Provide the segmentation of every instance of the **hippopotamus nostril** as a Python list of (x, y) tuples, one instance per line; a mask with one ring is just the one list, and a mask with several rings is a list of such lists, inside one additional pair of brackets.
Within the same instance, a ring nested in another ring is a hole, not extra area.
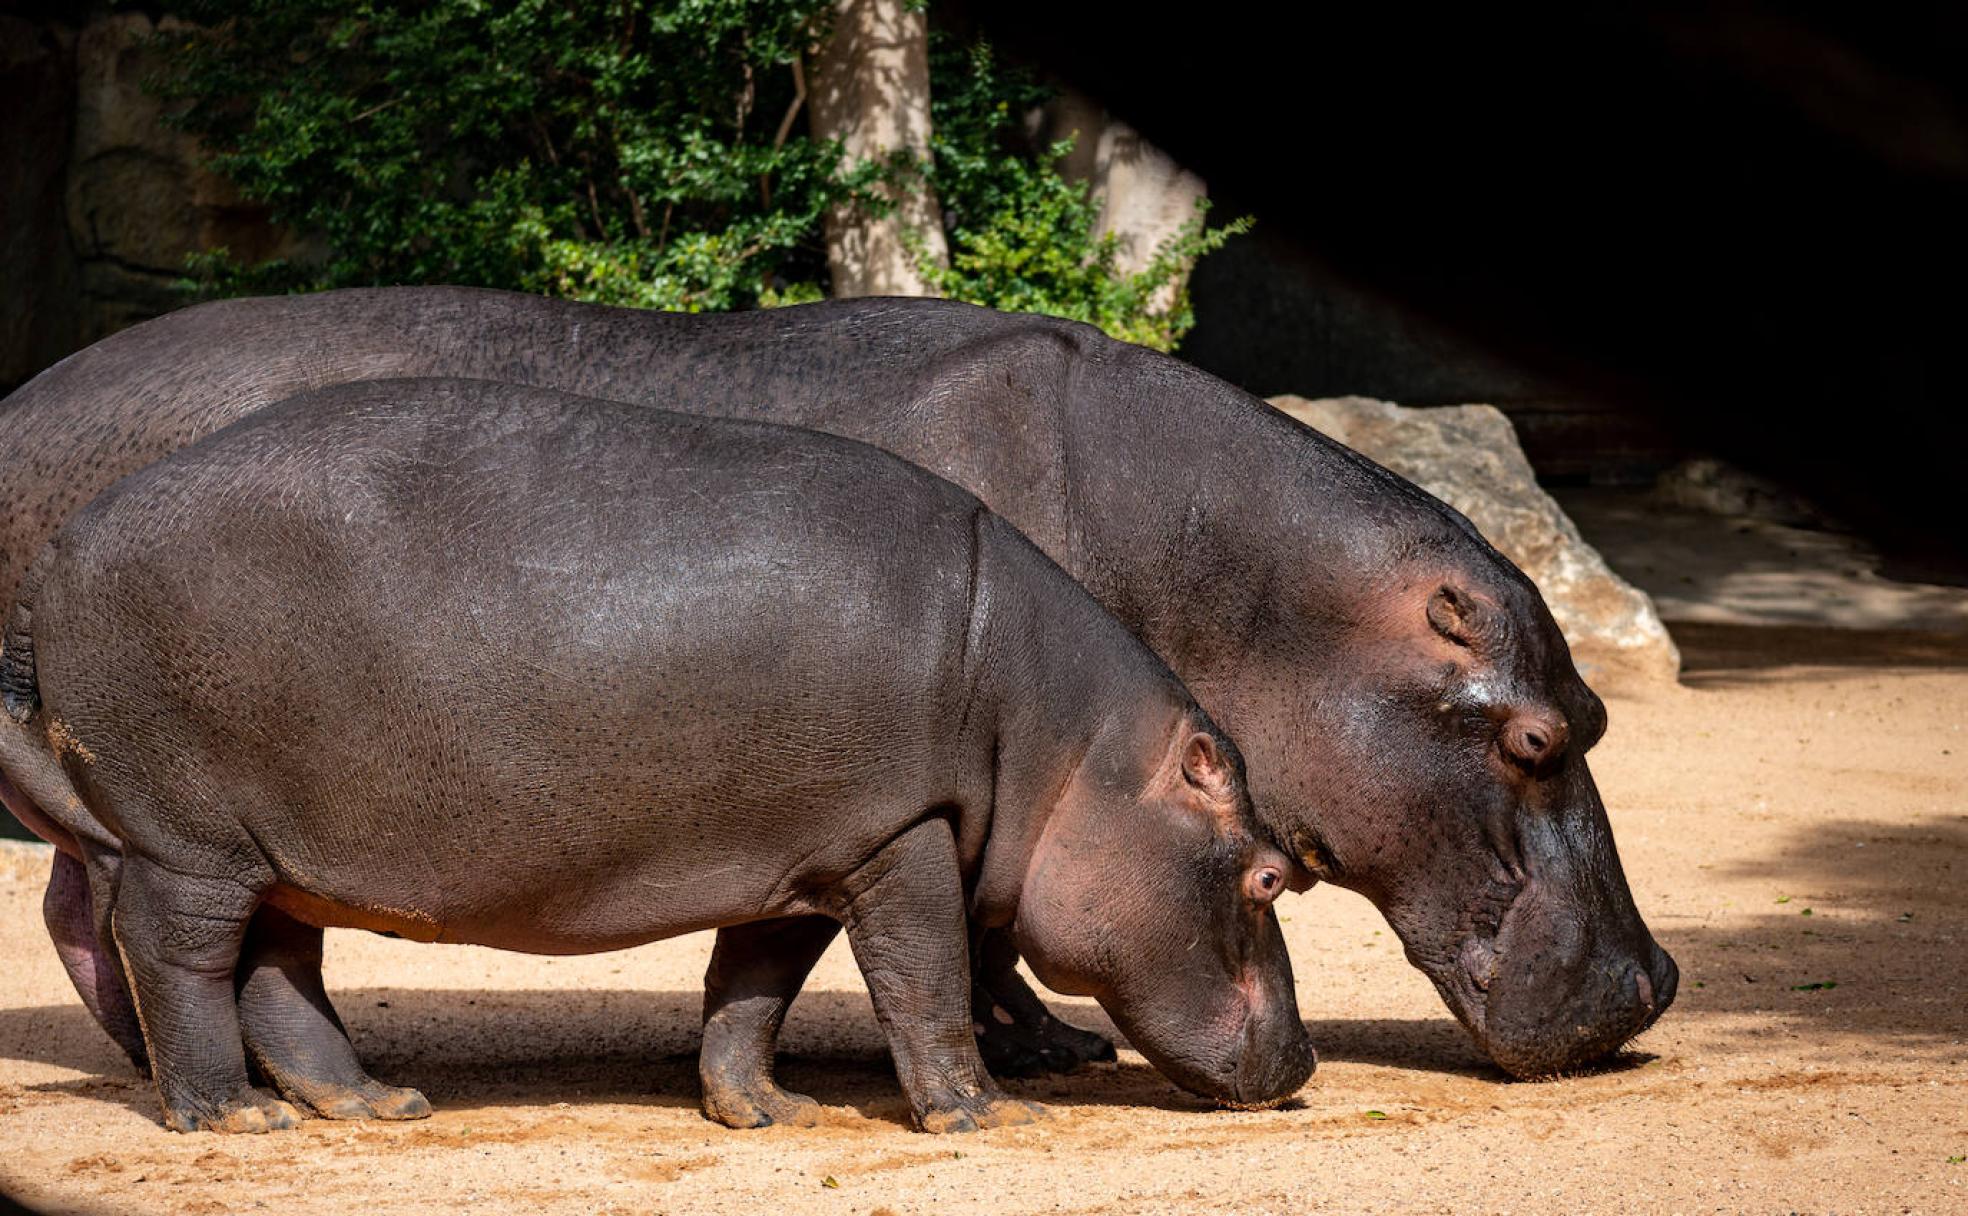
[(1654, 1006), (1656, 1014), (1670, 1006), (1675, 998), (1678, 986), (1678, 967), (1670, 955), (1656, 945), (1653, 949), (1653, 963), (1649, 970), (1655, 997)]
[(1655, 1008), (1653, 983), (1644, 968), (1633, 968), (1632, 974), (1639, 1001), (1646, 1013), (1652, 1014)]

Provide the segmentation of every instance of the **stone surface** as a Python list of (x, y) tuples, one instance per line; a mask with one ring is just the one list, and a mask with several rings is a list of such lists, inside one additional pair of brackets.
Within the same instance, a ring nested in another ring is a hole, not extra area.
[[(1075, 145), (1058, 167), (1069, 180), (1087, 182), (1099, 206), (1097, 232), (1119, 238), (1118, 268), (1131, 275), (1147, 268), (1160, 248), (1200, 214), (1199, 207), (1207, 201), (1206, 183), (1086, 95), (1066, 88), (1030, 117), (1035, 143), (1048, 144), (1071, 138)], [(1170, 283), (1150, 303), (1155, 311), (1165, 310), (1175, 302), (1179, 284)]]
[(271, 223), (263, 209), (243, 201), (225, 180), (205, 168), (198, 142), (165, 124), (165, 106), (142, 87), (159, 65), (144, 40), (176, 21), (135, 12), (104, 12), (93, 6), (32, 5), (0, 16), (0, 183), (0, 263), (11, 298), (0, 314), (0, 392), (6, 391), (67, 354), (130, 324), (187, 304), (179, 285), (192, 252), (226, 248), (243, 261), (304, 257), (314, 251)]
[[(103, 334), (186, 303), (174, 284), (184, 277), (186, 257), (195, 250), (238, 244), (227, 220), (241, 208), (224, 183), (200, 165), (196, 141), (164, 125), (161, 103), (142, 89), (143, 78), (155, 67), (142, 43), (157, 27), (143, 13), (118, 13), (97, 19), (82, 29), (75, 48), (76, 103), (67, 195), (69, 237), (82, 260), (82, 281), (92, 328)], [(251, 255), (251, 248), (235, 248), (236, 253)]]
[(1271, 398), (1273, 405), (1420, 485), (1467, 516), (1490, 541), (1535, 581), (1564, 633), (1582, 673), (1594, 683), (1631, 676), (1671, 682), (1679, 671), (1679, 656), (1649, 597), (1616, 575), (1539, 485), (1506, 416), (1484, 404), (1415, 410), (1372, 399), (1352, 397), (1315, 400), (1286, 396)]
[(157, 23), (141, 12), (102, 15), (83, 27), (75, 43), (75, 108), (66, 197), (69, 238), (81, 261), (82, 287), (87, 306), (85, 343), (135, 322), (184, 305), (188, 299), (178, 287), (192, 252), (226, 249), (242, 261), (254, 262), (295, 252), (289, 236), (270, 224), (262, 208), (243, 202), (227, 181), (204, 167), (202, 151), (194, 138), (167, 125), (163, 103), (143, 88), (144, 79), (158, 69), (154, 54), (143, 43), (154, 33), (178, 25), (170, 16)]

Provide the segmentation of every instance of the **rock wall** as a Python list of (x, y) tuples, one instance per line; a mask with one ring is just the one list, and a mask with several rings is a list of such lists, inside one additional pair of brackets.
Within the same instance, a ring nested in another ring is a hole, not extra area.
[(1587, 680), (1599, 684), (1631, 677), (1670, 682), (1679, 674), (1679, 654), (1649, 597), (1613, 572), (1553, 499), (1540, 488), (1508, 418), (1492, 406), (1478, 405), (1417, 409), (1359, 397), (1314, 400), (1287, 396), (1271, 398), (1271, 404), (1418, 484), (1468, 517), (1491, 543), (1536, 582)]
[(0, 14), (0, 268), (8, 298), (0, 308), (0, 392), (74, 349), (79, 328), (76, 304), (79, 266), (66, 234), (65, 183), (74, 112), (74, 30)]
[(0, 15), (0, 182), (0, 244), (11, 298), (0, 312), (0, 392), (10, 388), (67, 354), (121, 328), (185, 304), (178, 286), (190, 253), (224, 247), (246, 261), (293, 253), (292, 240), (255, 206), (243, 202), (223, 179), (203, 168), (197, 141), (166, 126), (161, 103), (143, 91), (143, 80), (156, 66), (142, 43), (160, 26), (142, 12), (102, 12), (78, 21)]

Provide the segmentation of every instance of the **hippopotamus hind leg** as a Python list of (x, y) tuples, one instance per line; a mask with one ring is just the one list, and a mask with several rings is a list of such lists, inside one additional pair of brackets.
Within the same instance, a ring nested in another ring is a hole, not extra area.
[(179, 1131), (261, 1132), (297, 1126), (301, 1117), (294, 1107), (252, 1087), (248, 1078), (233, 985), (249, 923), (261, 893), (233, 880), (205, 878), (167, 869), (147, 857), (125, 857), (114, 885), (111, 931), (127, 968), (159, 1090), (166, 1126)]
[(239, 1023), (247, 1056), (256, 1071), (287, 1100), (323, 1118), (404, 1120), (427, 1117), (432, 1111), (428, 1101), (415, 1089), (388, 1086), (369, 1076), (360, 1065), (343, 1024), (324, 990), (321, 971), (323, 931), (264, 904), (252, 916), (235, 976)]
[(812, 1098), (779, 1088), (773, 1074), (774, 1050), (785, 1015), (809, 973), (840, 930), (839, 923), (823, 916), (807, 916), (751, 922), (720, 928), (705, 980), (704, 1026), (700, 1060), (703, 1110), (707, 1117), (732, 1128), (758, 1128), (778, 1123), (808, 1127), (817, 1121), (821, 1107)]
[[(141, 1029), (120, 962), (106, 933), (106, 918), (97, 918), (88, 875), (82, 863), (65, 852), (56, 851), (43, 903), (44, 920), (62, 964), (88, 1011), (131, 1060), (140, 1073), (149, 1074), (149, 1063)], [(113, 868), (114, 862), (105, 857), (104, 866)]]

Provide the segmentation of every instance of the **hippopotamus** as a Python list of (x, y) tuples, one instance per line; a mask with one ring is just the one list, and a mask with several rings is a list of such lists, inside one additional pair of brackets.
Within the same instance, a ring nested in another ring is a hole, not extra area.
[[(540, 953), (604, 951), (697, 930), (819, 916), (845, 926), (919, 1127), (948, 1132), (1031, 1119), (1031, 1109), (996, 1092), (970, 1032), (969, 926), (1004, 931), (1048, 986), (1095, 997), (1150, 1060), (1181, 1085), (1236, 1104), (1274, 1102), (1300, 1087), (1314, 1067), (1274, 909), (1292, 862), (1261, 836), (1235, 750), (1165, 665), (1027, 540), (963, 490), (864, 444), (788, 427), (699, 417), (499, 383), (408, 380), (337, 385), (260, 412), (118, 483), (65, 525), (27, 579), (5, 634), (6, 763), (64, 798), (37, 801), (80, 841), (109, 946), (124, 958), (168, 1127), (254, 1132), (296, 1123), (295, 1110), (249, 1085), (246, 1052), (282, 1093), (322, 1114), (413, 1113), (421, 1099), (364, 1075), (328, 1015), (256, 990), (255, 912), (273, 909), (275, 938), (337, 926)], [(723, 949), (710, 1022), (788, 966), (786, 952)], [(788, 1101), (766, 1076), (710, 1078), (741, 1088), (715, 1102)]]
[[(1035, 542), (1184, 679), (1202, 706), (1243, 745), (1259, 820), (1295, 858), (1294, 889), (1324, 880), (1367, 895), (1483, 1051), (1513, 1075), (1538, 1076), (1575, 1068), (1610, 1053), (1651, 1025), (1674, 997), (1678, 972), (1636, 910), (1585, 755), (1606, 729), (1605, 706), (1581, 678), (1537, 588), (1456, 511), (1401, 478), (1208, 373), (1077, 323), (932, 300), (863, 299), (730, 315), (648, 313), (474, 289), (416, 287), (210, 302), (119, 332), (42, 373), (0, 406), (0, 596), (61, 521), (118, 477), (285, 396), (337, 382), (410, 375), (460, 376), (551, 387), (596, 397), (803, 426), (872, 443), (967, 488)], [(977, 950), (979, 1018), (992, 1066), (1068, 1065), (1109, 1051), (1104, 1041), (1055, 1021), (1012, 969), (1017, 955), (998, 937)], [(94, 954), (81, 867), (59, 857), (50, 883), (47, 917), (79, 992), (137, 1060), (142, 1053), (113, 969)], [(59, 844), (61, 833), (15, 791), (9, 805)]]

